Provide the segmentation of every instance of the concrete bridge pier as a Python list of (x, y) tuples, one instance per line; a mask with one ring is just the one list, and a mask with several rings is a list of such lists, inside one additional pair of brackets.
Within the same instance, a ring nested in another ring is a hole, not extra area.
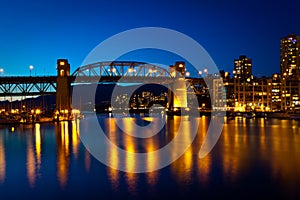
[(56, 90), (56, 105), (55, 114), (54, 118), (57, 120), (66, 120), (70, 119), (72, 114), (71, 98), (71, 94), (70, 87), (71, 89), (70, 74), (70, 64), (69, 64), (67, 59), (58, 59), (57, 62), (57, 69)]
[(184, 62), (176, 62), (174, 66), (170, 66), (170, 73), (173, 78), (175, 78), (173, 82), (170, 83), (169, 88), (170, 88), (168, 92), (168, 109), (170, 114), (180, 114), (182, 109), (188, 108), (187, 107), (187, 93), (185, 75), (186, 71), (185, 64)]

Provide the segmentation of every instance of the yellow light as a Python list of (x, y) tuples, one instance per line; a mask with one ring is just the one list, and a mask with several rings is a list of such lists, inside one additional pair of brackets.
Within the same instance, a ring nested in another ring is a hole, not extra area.
[(64, 70), (62, 70), (64, 69), (60, 70), (60, 76), (63, 77), (64, 75)]
[(76, 109), (72, 109), (72, 113), (75, 114), (80, 114), (80, 110)]
[(68, 111), (67, 108), (66, 110), (65, 108), (64, 113), (66, 113), (67, 115)]
[(41, 112), (41, 110), (40, 109), (36, 109), (35, 113), (38, 114), (42, 113)]
[(183, 64), (179, 64), (179, 66), (181, 69), (184, 65)]
[(60, 61), (60, 65), (63, 66), (65, 65), (65, 62), (64, 61)]
[(35, 140), (36, 142), (35, 141), (36, 152), (38, 168), (39, 170), (41, 163), (41, 137), (40, 128), (40, 124), (36, 123), (38, 124), (35, 124), (35, 135), (36, 135)]

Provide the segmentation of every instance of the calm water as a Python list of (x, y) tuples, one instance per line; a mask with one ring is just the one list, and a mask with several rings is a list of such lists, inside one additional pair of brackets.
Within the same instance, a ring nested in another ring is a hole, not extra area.
[[(147, 199), (160, 198), (184, 198), (205, 199), (230, 197), (249, 198), (293, 198), (300, 197), (300, 121), (271, 119), (251, 119), (235, 118), (224, 125), (223, 132), (217, 144), (209, 155), (203, 159), (198, 159), (198, 153), (208, 126), (209, 118), (205, 117), (198, 118), (176, 117), (167, 119), (167, 124), (159, 134), (152, 138), (144, 140), (137, 140), (121, 132), (115, 124), (115, 119), (101, 116), (99, 122), (109, 137), (114, 143), (127, 150), (146, 152), (160, 148), (172, 140), (180, 122), (182, 122), (188, 139), (196, 119), (200, 122), (197, 136), (188, 150), (176, 161), (167, 167), (155, 172), (139, 174), (121, 172), (105, 166), (92, 157), (82, 144), (79, 137), (81, 122), (63, 122), (56, 124), (44, 124), (9, 126), (0, 126), (0, 191), (1, 199), (10, 198), (35, 198), (39, 199), (68, 198), (123, 198)], [(129, 127), (133, 123), (146, 123), (142, 119), (119, 118)], [(135, 161), (128, 159), (124, 164), (129, 168), (135, 168)], [(109, 162), (118, 162), (118, 155), (111, 153)], [(159, 161), (154, 159), (149, 161), (149, 165)]]

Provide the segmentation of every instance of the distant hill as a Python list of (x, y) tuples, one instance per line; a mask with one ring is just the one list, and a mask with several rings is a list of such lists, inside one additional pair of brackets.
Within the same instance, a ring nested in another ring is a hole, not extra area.
[(14, 109), (21, 109), (25, 110), (36, 108), (45, 108), (42, 110), (54, 110), (55, 106), (56, 99), (55, 95), (47, 95), (43, 96), (39, 96), (35, 98), (27, 98), (21, 101), (22, 100), (18, 100), (11, 102), (7, 100), (1, 101), (0, 102), (0, 108), (3, 109), (7, 110)]
[[(89, 105), (89, 107), (93, 107), (96, 105), (92, 105), (93, 99), (96, 104), (106, 104), (110, 103), (112, 94), (114, 88), (115, 88), (122, 93), (118, 95), (127, 94), (139, 85), (131, 85), (124, 86), (113, 84), (99, 84), (89, 85), (78, 85), (74, 86), (71, 90), (75, 92), (73, 95), (73, 104), (79, 108), (81, 106), (85, 106)], [(38, 108), (44, 108), (44, 110), (54, 110), (56, 103), (56, 99), (55, 95), (44, 95), (46, 96), (41, 96), (34, 98), (27, 98), (21, 101), (17, 100), (18, 101), (9, 102), (8, 100), (0, 101), (0, 108), (3, 108), (7, 110), (14, 109), (19, 109), (24, 106), (29, 109), (40, 107)], [(143, 91), (150, 92), (157, 96), (164, 92), (167, 92), (167, 88), (161, 85), (153, 84), (146, 84), (137, 89), (134, 93), (141, 95)], [(96, 94), (90, 92), (96, 89)]]
[[(98, 86), (96, 85), (84, 85), (74, 86), (73, 91), (74, 89), (73, 98), (73, 104), (76, 106), (81, 106), (92, 105), (93, 100), (95, 100), (95, 104), (108, 104), (111, 102), (112, 94), (114, 89), (119, 92), (115, 94), (118, 95), (128, 94), (133, 91), (136, 91), (133, 93), (141, 95), (144, 91), (153, 93), (153, 95), (158, 96), (162, 93), (168, 91), (167, 88), (161, 85), (153, 84), (149, 84), (143, 85), (136, 90), (133, 90), (139, 85), (133, 86), (124, 86), (113, 84), (99, 84)], [(92, 94), (94, 93), (91, 91), (96, 91), (96, 94)]]

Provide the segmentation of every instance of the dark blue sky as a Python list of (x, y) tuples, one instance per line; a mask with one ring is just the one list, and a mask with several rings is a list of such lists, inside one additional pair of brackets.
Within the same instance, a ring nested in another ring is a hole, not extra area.
[[(253, 59), (253, 74), (268, 75), (279, 71), (279, 42), (280, 38), (290, 33), (300, 34), (300, 22), (299, 9), (300, 3), (296, 0), (277, 1), (253, 0), (209, 0), (201, 1), (183, 0), (179, 1), (145, 0), (113, 0), (109, 1), (75, 0), (18, 0), (1, 0), (0, 5), (0, 67), (5, 69), (5, 75), (29, 75), (29, 65), (35, 66), (33, 72), (40, 75), (47, 74), (55, 74), (56, 58), (68, 58), (71, 64), (72, 72), (76, 69), (91, 50), (102, 41), (115, 34), (132, 28), (152, 26), (174, 29), (188, 35), (200, 43), (212, 57), (219, 68), (232, 72), (233, 66), (233, 59), (244, 53)], [(132, 59), (142, 61), (140, 57)]]

